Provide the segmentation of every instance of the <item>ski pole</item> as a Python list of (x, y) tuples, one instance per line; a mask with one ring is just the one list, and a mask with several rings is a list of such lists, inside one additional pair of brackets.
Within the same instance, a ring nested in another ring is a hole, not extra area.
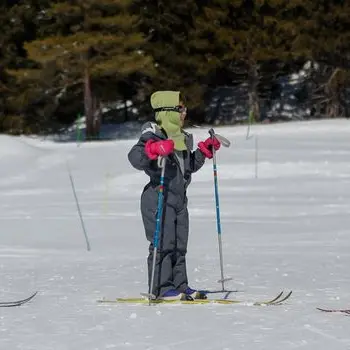
[(149, 288), (149, 294), (140, 293), (145, 296), (148, 296), (149, 300), (149, 306), (151, 303), (151, 299), (155, 299), (157, 297), (153, 294), (154, 282), (155, 271), (156, 263), (157, 251), (159, 244), (159, 238), (161, 229), (162, 219), (163, 208), (164, 192), (164, 178), (165, 172), (166, 158), (158, 157), (158, 165), (161, 169), (160, 184), (158, 194), (158, 202), (157, 209), (156, 226), (153, 241), (153, 247), (154, 249), (153, 254), (152, 269), (151, 280)]
[[(222, 292), (226, 291), (224, 283), (227, 281), (232, 280), (232, 278), (224, 278), (223, 260), (222, 243), (221, 231), (220, 208), (219, 201), (218, 180), (217, 171), (216, 152), (214, 146), (212, 150), (213, 154), (213, 167), (214, 187), (215, 195), (216, 209), (217, 229), (218, 237), (219, 253), (220, 261), (221, 279), (216, 282), (223, 284), (222, 285)], [(214, 130), (210, 128), (209, 133), (213, 141), (215, 137), (226, 147), (230, 147), (230, 142), (226, 139), (219, 135), (215, 134)]]
[(74, 196), (77, 208), (78, 213), (80, 218), (81, 224), (85, 238), (87, 247), (88, 252), (89, 251), (91, 250), (89, 241), (85, 227), (84, 222), (80, 208), (80, 207), (74, 184), (73, 176), (72, 175), (69, 165), (68, 160), (66, 161), (67, 167), (72, 189)]

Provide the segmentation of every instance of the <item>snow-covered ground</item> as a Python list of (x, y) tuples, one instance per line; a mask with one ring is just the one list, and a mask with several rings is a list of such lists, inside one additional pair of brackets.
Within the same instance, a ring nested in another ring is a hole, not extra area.
[[(33, 301), (19, 308), (0, 308), (0, 349), (61, 350), (129, 349), (136, 350), (224, 350), (233, 349), (285, 350), (298, 349), (338, 350), (350, 349), (349, 318), (343, 315), (322, 313), (315, 307), (350, 307), (349, 277), (350, 255), (350, 122), (346, 120), (325, 121), (253, 126), (253, 137), (246, 140), (246, 127), (220, 128), (216, 130), (231, 140), (232, 147), (218, 152), (218, 168), (225, 275), (234, 278), (226, 287), (244, 290), (233, 297), (249, 300), (271, 297), (282, 289), (295, 291), (285, 306), (257, 307), (246, 305), (156, 305), (101, 305), (95, 301), (101, 297), (136, 296), (146, 291), (146, 260), (148, 248), (139, 214), (139, 195), (147, 180), (144, 174), (130, 167), (126, 155), (135, 140), (114, 141), (77, 145), (73, 143), (59, 144), (22, 137), (0, 136), (0, 297), (2, 301), (23, 298), (38, 289), (39, 294)], [(188, 260), (188, 273), (193, 287), (218, 289), (220, 274), (213, 191), (212, 163), (208, 161), (194, 177), (189, 192), (191, 220)], [(67, 163), (71, 170), (92, 250), (87, 251), (67, 169)], [(206, 129), (193, 129), (196, 140), (208, 135)], [(255, 167), (256, 145), (259, 164)]]

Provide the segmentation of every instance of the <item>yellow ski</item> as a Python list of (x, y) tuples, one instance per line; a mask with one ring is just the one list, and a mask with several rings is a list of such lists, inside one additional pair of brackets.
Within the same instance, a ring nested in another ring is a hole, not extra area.
[[(272, 305), (276, 305), (280, 304), (288, 299), (291, 295), (292, 291), (282, 298), (284, 292), (282, 291), (274, 298), (269, 300), (263, 301), (251, 301), (245, 300), (223, 299), (205, 299), (183, 300), (165, 300), (159, 299), (151, 300), (151, 304), (237, 304), (241, 303), (250, 304), (255, 306)], [(104, 298), (97, 301), (98, 303), (113, 304), (123, 303), (126, 304), (149, 304), (149, 298), (124, 298), (108, 299)]]

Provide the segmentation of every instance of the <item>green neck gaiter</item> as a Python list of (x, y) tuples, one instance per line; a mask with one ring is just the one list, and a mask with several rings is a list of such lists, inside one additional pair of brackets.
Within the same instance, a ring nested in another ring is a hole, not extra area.
[[(156, 113), (155, 118), (161, 128), (163, 128), (167, 134), (168, 138), (173, 140), (175, 145), (175, 149), (179, 151), (187, 150), (185, 142), (185, 137), (182, 131), (181, 125), (180, 114), (179, 112), (171, 111), (161, 111)], [(153, 93), (151, 97), (151, 105), (153, 109), (164, 107), (173, 107), (178, 106), (180, 102), (179, 100), (180, 92), (176, 91), (158, 91)]]

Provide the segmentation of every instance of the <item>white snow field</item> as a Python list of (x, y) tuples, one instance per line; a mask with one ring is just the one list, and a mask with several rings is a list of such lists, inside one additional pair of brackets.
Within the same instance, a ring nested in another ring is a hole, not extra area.
[[(24, 298), (37, 290), (39, 294), (30, 303), (17, 308), (0, 308), (0, 350), (100, 350), (104, 349), (157, 350), (235, 350), (239, 349), (278, 350), (306, 349), (319, 350), (350, 350), (349, 317), (341, 314), (319, 312), (315, 307), (350, 308), (350, 123), (347, 119), (253, 126), (251, 138), (246, 139), (246, 127), (220, 127), (215, 130), (232, 141), (231, 149), (222, 148), (217, 154), (225, 276), (234, 278), (225, 287), (242, 290), (231, 297), (250, 301), (274, 296), (281, 290), (293, 290), (293, 296), (284, 305), (259, 307), (250, 304), (222, 305), (106, 305), (95, 302), (101, 298), (139, 296), (140, 292), (147, 292), (146, 261), (148, 249), (139, 212), (139, 197), (148, 177), (131, 167), (127, 159), (127, 153), (136, 140), (100, 142), (87, 144), (59, 143), (24, 137), (0, 136), (0, 302)], [(215, 289), (219, 288), (220, 269), (217, 238), (212, 163), (209, 159), (199, 172), (195, 174), (188, 192), (191, 218), (188, 254), (188, 273), (192, 287)], [(67, 161), (70, 167), (92, 251), (87, 249), (67, 169)], [(208, 135), (207, 128), (192, 129), (196, 142)], [(256, 145), (258, 162), (255, 166)]]

